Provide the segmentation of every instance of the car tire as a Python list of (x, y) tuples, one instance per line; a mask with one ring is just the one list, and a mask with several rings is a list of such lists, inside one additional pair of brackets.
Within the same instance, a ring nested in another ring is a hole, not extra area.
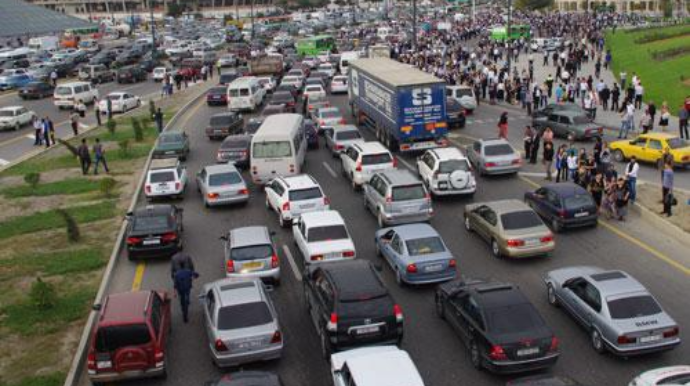
[(16, 124), (15, 125), (13, 129), (15, 131), (19, 131), (20, 127), (20, 124), (18, 123)]
[(287, 228), (288, 225), (286, 220), (283, 219), (282, 214), (281, 212), (278, 212), (278, 216), (279, 224), (281, 228)]
[(327, 332), (326, 332), (324, 327), (322, 327), (320, 331), (320, 337), (321, 343), (320, 341), (321, 351), (322, 357), (327, 360), (330, 359), (331, 353), (332, 353), (332, 349), (331, 344), (328, 338)]
[(440, 296), (436, 294), (435, 299), (435, 311), (437, 315), (440, 319), (445, 319), (445, 307)]
[(618, 162), (624, 162), (626, 158), (624, 154), (620, 149), (616, 149), (613, 153), (614, 160)]
[(385, 228), (386, 226), (385, 220), (381, 211), (379, 209), (377, 212), (377, 220), (379, 228)]
[(399, 268), (396, 268), (395, 271), (395, 275), (396, 283), (397, 283), (399, 287), (404, 287), (406, 283), (405, 282), (402, 277), (402, 275)]
[(354, 176), (351, 172), (350, 176), (352, 189), (355, 191), (355, 192), (359, 190), (354, 178)]
[(473, 229), (469, 217), (465, 216), (464, 222), (465, 228), (467, 232), (472, 233), (473, 231)]
[(468, 347), (469, 355), (472, 366), (476, 369), (480, 370), (482, 369), (482, 365), (481, 354), (479, 348), (474, 340), (470, 340)]
[(549, 304), (554, 307), (558, 307), (559, 305), (558, 300), (555, 293), (555, 289), (554, 289), (552, 284), (548, 283), (550, 284), (547, 284), (547, 299)]
[(595, 352), (599, 354), (603, 354), (605, 351), (605, 344), (601, 335), (597, 329), (593, 328), (591, 331), (590, 336), (590, 342)]
[(491, 250), (492, 254), (495, 258), (499, 259), (502, 257), (501, 254), (500, 248), (496, 240), (492, 238), (491, 241)]
[(562, 229), (562, 227), (559, 223), (557, 219), (553, 219), (551, 222), (551, 227), (554, 233), (560, 233)]

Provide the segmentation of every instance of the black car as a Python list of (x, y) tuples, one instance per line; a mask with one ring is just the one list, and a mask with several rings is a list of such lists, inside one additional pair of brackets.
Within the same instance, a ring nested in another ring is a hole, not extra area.
[(533, 118), (546, 117), (556, 112), (569, 111), (576, 112), (583, 116), (587, 115), (587, 111), (582, 107), (579, 104), (568, 102), (564, 103), (552, 103), (545, 106), (544, 108), (536, 110), (532, 113)]
[(238, 73), (234, 71), (229, 71), (231, 72), (225, 72), (220, 75), (219, 80), (219, 85), (227, 85), (231, 83), (240, 76), (239, 75)]
[(598, 210), (595, 201), (589, 192), (580, 186), (573, 183), (559, 183), (546, 185), (533, 192), (526, 192), (524, 196), (524, 200), (532, 209), (549, 223), (554, 232), (558, 232), (565, 228), (570, 228), (592, 226), (598, 225)]
[(466, 119), (465, 115), (464, 110), (461, 105), (456, 99), (452, 98), (447, 98), (446, 108), (447, 116), (447, 123), (449, 129), (458, 128), (464, 128), (466, 124)]
[(251, 117), (253, 118), (249, 118), (244, 126), (243, 131), (245, 134), (249, 134), (251, 135), (255, 134), (261, 125), (262, 125), (264, 118), (260, 117)]
[(117, 55), (117, 51), (102, 51), (93, 57), (89, 60), (89, 64), (94, 65), (102, 64), (108, 67), (114, 62)]
[(321, 339), (321, 349), (323, 357), (328, 358), (332, 352), (348, 348), (373, 344), (400, 344), (403, 336), (403, 317), (402, 310), (389, 293), (372, 264), (365, 260), (358, 259), (311, 265), (307, 269), (303, 283), (305, 302), (313, 323)]
[(134, 66), (124, 67), (118, 70), (117, 75), (117, 81), (119, 84), (126, 83), (134, 83), (147, 80), (148, 75), (144, 70), (138, 67)]
[(170, 257), (182, 249), (182, 233), (183, 229), (182, 218), (182, 209), (170, 204), (161, 204), (159, 205), (150, 205), (136, 210), (127, 214), (126, 242), (129, 259), (146, 258), (165, 258)]
[(17, 59), (13, 60), (8, 60), (3, 62), (0, 66), (0, 71), (11, 69), (26, 68), (30, 67), (31, 63), (28, 59)]
[(468, 355), (473, 366), (478, 369), (484, 368), (497, 373), (513, 373), (537, 370), (549, 367), (555, 364), (559, 356), (558, 340), (536, 309), (515, 285), (487, 280), (461, 279), (442, 284), (437, 288), (435, 297), (436, 313), (455, 330), (469, 351)]
[(227, 105), (227, 86), (221, 86), (219, 87), (214, 87), (210, 89), (207, 93), (206, 98), (207, 104), (208, 106), (223, 105)]
[(267, 105), (285, 105), (287, 112), (294, 113), (296, 112), (296, 101), (294, 97), (291, 92), (287, 91), (276, 91), (271, 97), (267, 103)]
[(117, 56), (114, 62), (121, 66), (125, 66), (134, 64), (140, 59), (142, 55), (137, 51), (124, 51)]
[(271, 104), (273, 103), (266, 105), (261, 112), (261, 116), (263, 117), (267, 117), (267, 116), (280, 114), (291, 113), (291, 112), (285, 104)]
[(528, 376), (506, 382), (506, 386), (585, 386), (580, 383), (568, 377), (563, 376), (543, 375), (537, 375), (533, 376)]
[(223, 138), (229, 135), (238, 134), (242, 133), (243, 123), (242, 115), (232, 112), (226, 112), (211, 116), (209, 123), (205, 131), (207, 136), (211, 139)]
[(283, 92), (290, 92), (295, 100), (297, 98), (299, 94), (299, 89), (293, 85), (291, 84), (280, 84), (274, 91), (274, 96), (276, 93)]
[(309, 119), (305, 119), (304, 122), (305, 131), (306, 135), (307, 143), (309, 149), (319, 149), (319, 136), (317, 126), (313, 120)]
[(216, 161), (219, 163), (233, 163), (237, 168), (246, 169), (249, 167), (249, 150), (252, 136), (247, 134), (240, 134), (236, 135), (231, 135), (226, 137), (221, 144), (217, 153)]
[(209, 381), (204, 384), (204, 386), (282, 386), (283, 384), (280, 379), (279, 376), (271, 372), (257, 371), (239, 371), (222, 376), (218, 381)]
[(53, 96), (54, 88), (51, 83), (38, 81), (33, 81), (20, 88), (18, 92), (19, 97), (23, 99), (40, 99)]

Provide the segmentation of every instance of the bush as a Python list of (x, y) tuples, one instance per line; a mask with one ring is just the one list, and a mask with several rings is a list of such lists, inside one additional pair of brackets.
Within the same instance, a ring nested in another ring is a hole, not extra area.
[(109, 132), (111, 136), (115, 134), (115, 132), (117, 125), (116, 121), (112, 119), (108, 119), (106, 123), (106, 127)]
[(134, 140), (137, 142), (142, 142), (144, 138), (144, 133), (141, 125), (138, 119), (134, 117), (131, 118), (131, 123), (134, 133)]
[(120, 154), (122, 158), (126, 158), (129, 156), (130, 152), (130, 144), (128, 139), (124, 139), (124, 140), (118, 142), (118, 143)]
[(38, 276), (36, 280), (31, 286), (29, 297), (33, 305), (40, 310), (48, 310), (53, 308), (57, 302), (57, 297), (55, 289), (53, 285), (44, 281)]
[(100, 192), (107, 198), (108, 198), (112, 197), (116, 187), (117, 183), (115, 179), (108, 177), (100, 180), (99, 187)]
[(35, 189), (36, 188), (40, 181), (40, 173), (35, 172), (31, 172), (24, 175), (24, 181), (30, 186)]
[(149, 130), (151, 127), (152, 120), (150, 117), (146, 116), (143, 116), (139, 118), (140, 124), (142, 128), (142, 130), (144, 134), (149, 131)]
[(149, 114), (152, 118), (154, 116), (156, 112), (156, 108), (155, 103), (153, 100), (149, 100)]
[(78, 223), (72, 215), (72, 214), (67, 211), (63, 209), (58, 209), (57, 212), (63, 219), (65, 221), (67, 230), (67, 236), (69, 241), (75, 243), (79, 241), (81, 237)]

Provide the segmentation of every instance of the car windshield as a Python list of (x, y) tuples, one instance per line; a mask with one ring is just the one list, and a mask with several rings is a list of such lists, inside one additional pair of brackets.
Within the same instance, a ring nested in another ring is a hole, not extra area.
[(238, 184), (242, 182), (241, 176), (236, 172), (226, 172), (224, 173), (220, 173), (210, 174), (208, 180), (208, 185), (212, 187), (230, 185)]
[(378, 154), (362, 155), (362, 165), (375, 165), (387, 163), (392, 163), (391, 155), (387, 153)]
[(361, 139), (362, 137), (359, 131), (351, 130), (346, 131), (336, 132), (336, 139), (342, 141)]
[(504, 230), (514, 230), (530, 228), (537, 227), (543, 225), (542, 221), (540, 219), (533, 211), (529, 210), (523, 210), (525, 211), (520, 211), (503, 214), (501, 216), (501, 221)]
[(210, 125), (213, 126), (228, 126), (232, 124), (233, 120), (233, 116), (230, 116), (227, 115), (223, 116), (212, 116), (210, 120)]
[(322, 197), (322, 193), (320, 188), (316, 187), (312, 187), (307, 189), (293, 190), (289, 192), (289, 201), (297, 201), (314, 199)]
[(275, 158), (290, 157), (292, 154), (292, 150), (289, 141), (268, 141), (266, 142), (258, 142), (253, 144), (252, 153), (252, 157), (260, 159), (263, 158)]
[(229, 330), (240, 329), (255, 326), (264, 325), (272, 322), (273, 318), (266, 303), (262, 302), (247, 303), (223, 307), (218, 310), (217, 325), (218, 330)]
[(9, 110), (0, 110), (0, 117), (13, 117), (14, 115), (13, 111)]
[(308, 242), (316, 242), (336, 240), (348, 239), (349, 237), (346, 227), (343, 225), (332, 225), (328, 226), (323, 226), (319, 227), (309, 228), (308, 233)]
[(514, 334), (524, 334), (544, 325), (543, 319), (541, 317), (531, 304), (526, 303), (522, 303), (488, 309), (486, 313), (487, 323), (487, 329), (495, 334), (507, 335)]
[(227, 91), (225, 87), (215, 87), (217, 88), (213, 88), (208, 92), (211, 94), (225, 94)]
[(249, 143), (249, 139), (240, 139), (234, 138), (232, 139), (227, 139), (223, 141), (220, 147), (222, 149), (247, 149)]
[(472, 90), (468, 89), (461, 88), (456, 90), (456, 94), (458, 98), (468, 96), (468, 97), (472, 97)]
[(587, 124), (591, 123), (591, 121), (588, 117), (584, 116), (576, 116), (574, 117), (573, 118), (573, 123), (576, 124)]
[(686, 140), (679, 138), (672, 138), (667, 140), (668, 147), (671, 149), (677, 149), (689, 147), (690, 145)]
[(320, 111), (319, 114), (321, 117), (322, 118), (328, 119), (333, 118), (339, 118), (342, 116), (340, 112), (335, 110), (331, 111)]
[(159, 143), (164, 144), (172, 144), (179, 143), (183, 142), (183, 138), (181, 134), (164, 134), (159, 137)]
[(439, 169), (439, 173), (451, 173), (457, 170), (466, 171), (470, 171), (470, 166), (466, 160), (448, 160), (440, 162)]
[(147, 324), (128, 324), (126, 325), (120, 325), (98, 328), (95, 338), (95, 345), (96, 351), (100, 353), (113, 352), (123, 347), (138, 346), (150, 343), (151, 337)]
[(134, 217), (132, 228), (133, 231), (150, 231), (164, 229), (170, 227), (169, 217), (166, 215), (160, 215), (156, 216), (148, 216)]
[(55, 90), (55, 94), (58, 95), (63, 96), (68, 95), (72, 95), (72, 89), (69, 87), (57, 87)]
[(423, 199), (427, 195), (422, 184), (416, 184), (412, 185), (395, 187), (392, 190), (392, 202), (411, 200)]
[(274, 94), (271, 98), (271, 104), (278, 104), (290, 102), (294, 102), (294, 98), (290, 92), (282, 92)]
[(164, 171), (160, 172), (150, 173), (150, 182), (153, 183), (162, 183), (175, 181), (175, 173), (172, 171)]
[(273, 254), (273, 249), (271, 245), (254, 245), (250, 246), (237, 248), (232, 248), (230, 254), (230, 260), (241, 261), (263, 259), (271, 257)]
[(416, 239), (408, 240), (406, 242), (406, 246), (410, 256), (415, 256), (439, 253), (444, 252), (445, 248), (441, 238), (433, 236), (435, 237), (428, 237)]
[(654, 298), (648, 295), (641, 295), (639, 296), (633, 296), (610, 301), (608, 301), (608, 306), (610, 313), (612, 319), (627, 319), (643, 317), (658, 314), (662, 312), (660, 307)]
[(588, 194), (580, 194), (575, 196), (565, 197), (564, 202), (565, 209), (573, 210), (578, 209), (585, 207), (594, 206), (593, 198)]
[(514, 153), (513, 149), (510, 145), (506, 144), (499, 144), (497, 145), (488, 145), (484, 147), (484, 152), (486, 156), (495, 156), (510, 155)]

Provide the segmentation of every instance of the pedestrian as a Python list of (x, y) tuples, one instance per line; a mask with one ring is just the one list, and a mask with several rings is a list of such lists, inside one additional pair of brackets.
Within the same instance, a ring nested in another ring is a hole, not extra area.
[(83, 175), (87, 175), (91, 164), (91, 159), (89, 149), (85, 137), (81, 141), (81, 145), (78, 147), (77, 152), (82, 170)]
[(498, 124), (499, 132), (497, 137), (502, 138), (506, 140), (508, 139), (508, 114), (507, 112), (503, 112), (500, 117)]
[(194, 263), (192, 257), (186, 252), (181, 251), (174, 254), (171, 259), (171, 276), (173, 280), (175, 276), (176, 272), (186, 267), (191, 270), (195, 271)]
[(561, 145), (556, 153), (556, 160), (555, 158), (556, 166), (556, 183), (558, 183), (562, 180), (567, 181), (567, 169), (566, 160), (567, 154), (566, 154), (564, 145)]
[(199, 274), (186, 266), (181, 269), (177, 270), (174, 275), (174, 288), (179, 299), (184, 323), (188, 323), (188, 314), (190, 302), (190, 296), (193, 284), (193, 280), (199, 277)]
[(213, 68), (212, 64), (208, 64), (210, 65), (207, 65), (207, 73), (210, 79), (213, 79)]
[(49, 130), (50, 134), (49, 137), (53, 144), (56, 144), (55, 131), (55, 129), (53, 121), (48, 117), (47, 119), (48, 123)]
[(639, 169), (639, 163), (637, 163), (635, 156), (631, 156), (630, 160), (625, 169), (625, 175), (627, 182), (630, 195), (630, 200), (634, 205), (636, 198), (636, 183), (638, 175)]
[(627, 74), (625, 71), (621, 71), (619, 75), (621, 85), (621, 89), (625, 89), (626, 88), (627, 78)]
[[(48, 117), (47, 117), (42, 120), (43, 123), (42, 128), (42, 134), (45, 141), (46, 148), (48, 148), (51, 146), (50, 131), (50, 125)], [(54, 142), (53, 145), (55, 144)]]
[(678, 110), (679, 126), (679, 135), (681, 139), (690, 139), (688, 132), (688, 122), (690, 114), (690, 111), (683, 106)]
[(652, 128), (651, 126), (652, 118), (650, 114), (649, 109), (646, 109), (644, 114), (642, 118), (640, 120), (640, 126), (642, 130), (642, 134), (645, 134), (649, 132)]
[(93, 151), (95, 160), (94, 169), (94, 175), (98, 175), (98, 167), (101, 162), (106, 173), (109, 173), (109, 170), (105, 156), (105, 150), (100, 142), (99, 138), (95, 138), (95, 143), (93, 147)]
[(634, 129), (633, 125), (634, 121), (634, 112), (635, 108), (631, 100), (626, 100), (626, 105), (622, 114), (621, 113), (622, 119), (622, 124), (619, 132), (618, 139), (626, 138), (627, 139), (629, 132)]
[(600, 171), (604, 172), (608, 169), (610, 164), (611, 164), (612, 154), (607, 141), (603, 141), (602, 148), (600, 155), (600, 161), (598, 167)]
[(216, 64), (217, 74), (219, 77), (221, 74), (221, 67), (222, 69), (221, 64), (219, 59)]
[(531, 152), (532, 141), (533, 133), (531, 126), (527, 125), (525, 129), (523, 140), (524, 148), (525, 159), (529, 159)]
[(620, 97), (620, 89), (617, 84), (614, 84), (613, 90), (611, 92), (611, 102), (612, 100), (611, 109), (613, 111), (619, 111), (620, 109), (619, 103)]
[(617, 181), (614, 192), (615, 200), (615, 214), (616, 218), (620, 221), (625, 221), (625, 217), (627, 216), (627, 211), (629, 203), (631, 199), (631, 193), (629, 187), (624, 178), (620, 177)]
[(597, 171), (593, 179), (589, 182), (588, 189), (594, 200), (596, 204), (598, 212), (600, 210), (604, 193), (605, 185), (603, 173), (601, 171)]
[(647, 106), (647, 109), (651, 118), (650, 129), (651, 131), (653, 128), (653, 127), (657, 111), (657, 110), (656, 106), (654, 102), (650, 100), (650, 101)]
[(552, 166), (554, 154), (554, 151), (552, 142), (544, 142), (543, 159), (543, 163), (545, 167), (546, 175), (546, 180), (551, 182), (552, 178)]
[(207, 68), (204, 64), (201, 69), (200, 71), (202, 76), (202, 78), (204, 82), (207, 81), (208, 76), (207, 75)]
[[(566, 158), (566, 164), (568, 173), (568, 177), (574, 180), (578, 167), (578, 155), (574, 152), (569, 152)], [(568, 178), (565, 179), (567, 182)]]
[(50, 74), (50, 79), (53, 87), (56, 87), (57, 85), (58, 75), (56, 71), (54, 69)]
[(676, 201), (673, 193), (674, 175), (673, 166), (672, 162), (666, 162), (664, 166), (663, 173), (662, 183), (663, 199), (663, 211), (659, 214), (665, 214), (669, 218), (672, 214), (672, 207)]
[(97, 126), (101, 126), (102, 123), (101, 118), (101, 113), (98, 100), (94, 104), (94, 113), (96, 118), (97, 124)]
[(112, 102), (110, 98), (106, 98), (106, 109), (107, 119), (110, 120), (112, 119), (112, 113), (113, 111), (112, 106)]
[(641, 109), (643, 101), (644, 89), (640, 81), (638, 83), (634, 88), (634, 100), (635, 106), (637, 109)]
[(670, 117), (670, 113), (667, 102), (665, 101), (664, 101), (661, 108), (660, 113), (659, 125), (660, 129), (662, 132), (666, 132), (669, 123)]
[(37, 117), (34, 117), (33, 122), (33, 127), (35, 132), (34, 137), (34, 146), (40, 146), (42, 143), (42, 136), (44, 120)]
[(532, 137), (532, 143), (530, 157), (530, 161), (528, 161), (532, 164), (536, 164), (537, 163), (538, 153), (540, 149), (540, 144), (541, 138), (539, 130), (534, 129)]
[(544, 144), (549, 143), (553, 143), (554, 135), (553, 131), (550, 127), (546, 127), (543, 132), (542, 135), (542, 139), (544, 142)]
[(79, 115), (80, 118), (84, 118), (85, 116), (86, 110), (86, 106), (82, 100), (80, 100), (75, 104), (74, 108)]
[(164, 129), (163, 122), (163, 114), (160, 107), (159, 107), (155, 113), (153, 117), (153, 118), (156, 123), (156, 124), (159, 134), (162, 133), (163, 129)]
[(78, 136), (79, 120), (79, 114), (75, 111), (74, 110), (70, 116), (70, 123), (74, 136)]

